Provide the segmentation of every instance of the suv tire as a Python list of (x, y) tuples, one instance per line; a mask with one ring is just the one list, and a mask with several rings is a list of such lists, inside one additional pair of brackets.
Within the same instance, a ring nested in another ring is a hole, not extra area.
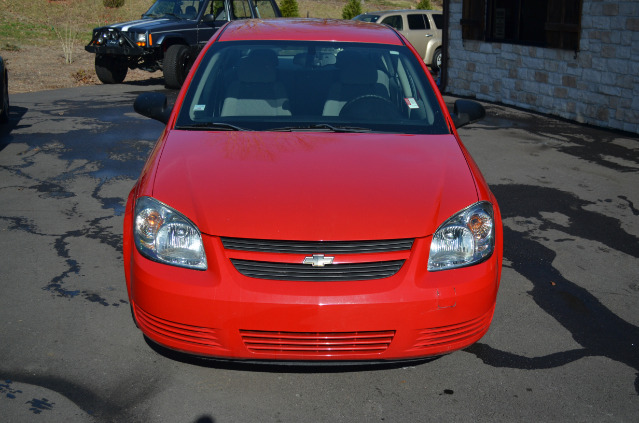
[(166, 52), (164, 58), (164, 67), (163, 69), (165, 84), (168, 88), (177, 89), (181, 88), (192, 65), (194, 57), (191, 50), (188, 46), (181, 44), (176, 44), (169, 47)]
[(128, 67), (126, 61), (117, 57), (97, 54), (95, 58), (95, 69), (98, 79), (105, 84), (117, 84), (123, 82), (128, 71)]
[(437, 71), (441, 70), (442, 58), (442, 53), (440, 48), (437, 48), (433, 55), (431, 66), (432, 69)]

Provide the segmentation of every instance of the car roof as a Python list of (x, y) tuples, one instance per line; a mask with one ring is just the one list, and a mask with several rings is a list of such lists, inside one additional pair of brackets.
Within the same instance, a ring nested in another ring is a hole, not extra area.
[(272, 40), (293, 41), (297, 40), (308, 41), (330, 41), (403, 45), (403, 41), (396, 31), (386, 26), (380, 25), (372, 25), (365, 22), (349, 20), (294, 18), (278, 18), (262, 20), (240, 20), (231, 22), (225, 26), (216, 41), (235, 41)]

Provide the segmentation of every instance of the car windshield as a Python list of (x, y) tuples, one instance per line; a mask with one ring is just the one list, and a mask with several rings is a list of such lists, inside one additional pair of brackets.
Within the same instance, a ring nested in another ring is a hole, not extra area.
[(353, 20), (357, 20), (365, 22), (373, 23), (377, 22), (380, 17), (379, 15), (363, 14), (357, 16), (353, 18)]
[(328, 42), (286, 42), (282, 41), (254, 42), (216, 42), (205, 54), (186, 93), (176, 124), (177, 129), (318, 131), (361, 132), (381, 132), (415, 134), (443, 134), (450, 133), (436, 96), (420, 63), (408, 48), (401, 46)]
[(155, 17), (170, 16), (190, 19), (194, 18), (198, 15), (200, 8), (204, 6), (205, 0), (157, 0), (143, 16), (144, 17)]

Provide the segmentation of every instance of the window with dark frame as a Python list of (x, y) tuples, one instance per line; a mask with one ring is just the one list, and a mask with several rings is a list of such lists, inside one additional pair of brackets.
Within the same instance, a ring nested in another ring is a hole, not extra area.
[(443, 14), (439, 13), (435, 13), (431, 15), (432, 20), (433, 19), (436, 29), (443, 29), (444, 23), (444, 21)]
[(398, 30), (398, 31), (402, 31), (403, 29), (403, 23), (401, 15), (393, 15), (387, 17), (383, 19), (382, 24), (386, 24)]
[(582, 0), (464, 0), (463, 4), (461, 25), (463, 39), (530, 45), (578, 51), (581, 20)]
[(414, 30), (425, 30), (430, 29), (430, 24), (427, 16), (422, 14), (408, 14), (407, 17), (409, 29)]

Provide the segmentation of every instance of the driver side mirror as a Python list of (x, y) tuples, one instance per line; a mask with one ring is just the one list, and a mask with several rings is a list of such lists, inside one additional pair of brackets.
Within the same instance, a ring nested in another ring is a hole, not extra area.
[(486, 114), (485, 109), (480, 103), (471, 100), (457, 99), (454, 104), (454, 108), (452, 118), (456, 128), (459, 128), (468, 124), (475, 122), (484, 118)]
[(168, 103), (166, 95), (154, 92), (148, 92), (138, 95), (133, 106), (136, 112), (142, 115), (159, 121), (165, 124), (167, 123), (171, 112), (171, 108), (168, 108)]

